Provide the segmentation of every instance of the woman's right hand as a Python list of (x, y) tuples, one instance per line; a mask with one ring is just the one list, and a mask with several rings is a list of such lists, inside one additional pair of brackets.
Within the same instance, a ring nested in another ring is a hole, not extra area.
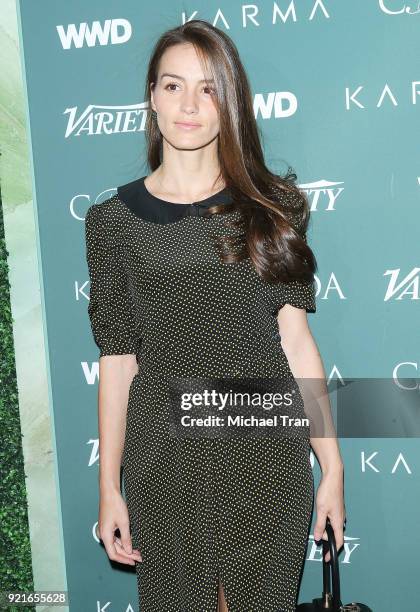
[[(99, 512), (99, 518), (97, 528), (97, 535), (103, 542), (108, 556), (110, 560), (134, 566), (136, 561), (142, 562), (141, 552), (132, 548), (131, 537), (129, 527), (129, 518), (126, 504), (120, 492), (114, 491), (100, 492)], [(121, 537), (120, 539), (114, 534), (118, 527)]]

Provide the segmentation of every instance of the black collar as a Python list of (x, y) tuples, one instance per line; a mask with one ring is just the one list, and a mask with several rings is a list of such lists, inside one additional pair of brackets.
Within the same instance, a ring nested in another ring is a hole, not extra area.
[(137, 216), (147, 221), (163, 224), (176, 222), (186, 216), (202, 216), (206, 209), (214, 204), (227, 203), (231, 203), (231, 195), (227, 187), (215, 194), (203, 200), (189, 204), (180, 204), (168, 202), (153, 195), (146, 188), (144, 182), (147, 177), (144, 176), (117, 188), (117, 192), (120, 200)]

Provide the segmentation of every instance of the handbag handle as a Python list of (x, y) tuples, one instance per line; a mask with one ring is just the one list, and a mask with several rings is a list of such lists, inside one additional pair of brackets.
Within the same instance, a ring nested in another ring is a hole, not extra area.
[[(331, 609), (335, 612), (340, 612), (342, 605), (340, 591), (340, 584), (338, 558), (334, 533), (333, 528), (328, 517), (327, 516), (325, 528), (327, 532), (328, 540), (322, 540), (323, 548), (323, 592), (322, 596), (324, 609)], [(325, 562), (325, 555), (329, 549), (330, 555), (330, 562)], [(331, 589), (330, 570), (331, 568), (332, 580), (332, 592)]]
[[(327, 533), (328, 540), (322, 540), (323, 548), (323, 590), (322, 597), (313, 599), (311, 603), (302, 603), (297, 606), (296, 611), (303, 612), (312, 612), (324, 610), (328, 610), (331, 612), (372, 612), (372, 609), (365, 604), (354, 602), (343, 606), (340, 594), (340, 584), (338, 558), (334, 532), (332, 526), (327, 516), (325, 529)], [(330, 552), (330, 562), (325, 562), (325, 556), (328, 551)], [(332, 576), (332, 583), (333, 587), (331, 593), (331, 582), (330, 569)]]

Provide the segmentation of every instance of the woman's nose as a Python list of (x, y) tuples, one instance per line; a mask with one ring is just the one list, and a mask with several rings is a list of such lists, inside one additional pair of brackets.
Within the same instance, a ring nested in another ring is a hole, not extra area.
[(190, 112), (197, 112), (198, 110), (198, 102), (194, 93), (186, 93), (183, 97), (181, 103), (181, 108), (183, 111)]

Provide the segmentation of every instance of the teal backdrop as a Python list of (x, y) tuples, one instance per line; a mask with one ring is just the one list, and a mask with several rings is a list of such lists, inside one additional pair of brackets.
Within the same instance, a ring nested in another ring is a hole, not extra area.
[[(192, 18), (203, 18), (227, 32), (237, 44), (252, 84), (255, 114), (262, 132), (268, 166), (283, 173), (290, 164), (298, 174), (298, 183), (308, 193), (312, 212), (308, 239), (318, 259), (316, 314), (307, 315), (329, 379), (418, 377), (420, 354), (419, 293), (419, 197), (420, 15), (416, 3), (399, 0), (354, 0), (350, 2), (305, 0), (268, 2), (247, 5), (235, 0), (182, 2), (157, 0), (152, 6), (132, 0), (106, 1), (21, 0), (18, 4), (30, 137), (48, 363), (68, 588), (72, 612), (137, 609), (135, 573), (122, 566), (112, 566), (94, 534), (98, 513), (98, 445), (97, 412), (98, 351), (91, 335), (87, 313), (89, 290), (84, 240), (84, 216), (89, 204), (107, 199), (122, 184), (149, 173), (145, 160), (143, 87), (146, 67), (153, 44), (161, 32)], [(418, 611), (419, 487), (420, 454), (418, 437), (340, 439), (345, 468), (345, 496), (347, 516), (344, 551), (339, 555), (343, 603), (354, 600), (368, 603), (375, 612)], [(321, 547), (314, 544), (312, 524), (299, 601), (307, 601), (321, 593)], [(312, 454), (315, 483), (319, 483), (319, 465)], [(418, 386), (413, 392), (418, 409)]]

